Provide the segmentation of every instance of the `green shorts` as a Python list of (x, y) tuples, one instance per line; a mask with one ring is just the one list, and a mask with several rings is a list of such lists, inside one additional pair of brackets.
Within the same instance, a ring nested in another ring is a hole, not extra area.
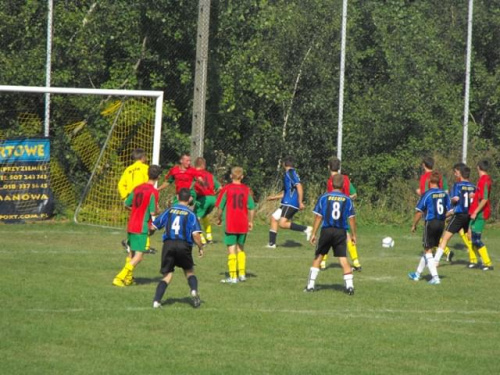
[(198, 218), (203, 218), (210, 214), (215, 206), (216, 200), (216, 196), (210, 195), (208, 196), (201, 196), (197, 198), (195, 208), (195, 212)]
[[(191, 188), (190, 190), (190, 194), (192, 198), (192, 202), (196, 202), (196, 199), (197, 195), (194, 189), (195, 188)], [(177, 193), (173, 196), (172, 204), (177, 204), (179, 203), (177, 195)]]
[(145, 252), (148, 238), (148, 234), (142, 234), (128, 233), (128, 242), (131, 250), (134, 251)]
[(485, 223), (485, 221), (481, 214), (481, 216), (480, 217), (476, 217), (476, 219), (470, 221), (470, 227), (472, 232), (477, 233), (482, 233), (484, 229)]
[(226, 246), (240, 245), (244, 245), (246, 240), (246, 234), (237, 234), (225, 233), (224, 236), (224, 242)]

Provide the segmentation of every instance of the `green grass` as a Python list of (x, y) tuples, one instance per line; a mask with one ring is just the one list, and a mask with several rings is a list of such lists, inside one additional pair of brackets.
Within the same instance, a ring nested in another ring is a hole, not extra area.
[[(2, 374), (267, 374), (418, 374), (425, 373), (450, 374), (499, 373), (500, 305), (500, 277), (498, 271), (486, 272), (465, 269), (467, 256), (456, 237), (451, 244), (457, 254), (455, 264), (444, 263), (440, 269), (443, 284), (431, 287), (424, 281), (410, 282), (405, 275), (416, 268), (421, 247), (420, 234), (411, 235), (406, 227), (360, 227), (358, 246), (364, 271), (355, 274), (355, 295), (351, 297), (342, 292), (342, 274), (332, 257), (327, 271), (320, 273), (317, 284), (321, 289), (314, 293), (303, 293), (313, 252), (301, 234), (283, 230), (279, 233), (277, 250), (266, 250), (267, 228), (259, 225), (249, 237), (247, 247), (248, 282), (235, 285), (219, 284), (226, 270), (226, 250), (220, 242), (209, 247), (205, 257), (196, 260), (202, 306), (196, 310), (189, 304), (187, 284), (180, 269), (176, 273), (173, 282), (168, 288), (166, 305), (160, 310), (153, 310), (151, 304), (157, 281), (160, 255), (149, 255), (136, 271), (138, 285), (126, 288), (111, 287), (111, 280), (123, 265), (125, 256), (119, 245), (124, 234), (120, 231), (67, 224), (44, 223), (35, 225), (0, 225), (2, 244), (0, 251), (1, 278), (0, 299), (0, 368)], [(496, 264), (499, 258), (496, 244), (500, 238), (500, 230), (489, 228), (483, 237)], [(388, 234), (397, 241), (394, 249), (381, 248), (381, 239)], [(161, 248), (161, 237), (157, 233), (152, 240), (153, 247)], [(216, 228), (216, 239), (220, 239), (220, 228)]]

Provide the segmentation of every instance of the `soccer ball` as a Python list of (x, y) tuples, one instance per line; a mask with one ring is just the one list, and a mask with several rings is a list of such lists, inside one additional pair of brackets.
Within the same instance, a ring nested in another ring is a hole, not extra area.
[(382, 246), (386, 248), (390, 248), (394, 247), (395, 242), (394, 241), (391, 237), (384, 237), (382, 241)]

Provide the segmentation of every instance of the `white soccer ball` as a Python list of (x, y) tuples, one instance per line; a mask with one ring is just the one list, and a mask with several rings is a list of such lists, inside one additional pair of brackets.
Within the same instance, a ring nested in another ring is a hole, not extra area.
[(384, 237), (382, 241), (382, 246), (386, 248), (390, 248), (394, 247), (395, 242), (394, 241), (391, 237)]

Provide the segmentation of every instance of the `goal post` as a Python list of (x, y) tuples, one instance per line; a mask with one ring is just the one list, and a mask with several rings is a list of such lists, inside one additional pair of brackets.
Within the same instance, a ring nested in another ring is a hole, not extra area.
[[(52, 94), (50, 129), (48, 139), (50, 143), (50, 161), (46, 168), (49, 172), (50, 197), (54, 199), (57, 211), (73, 217), (74, 222), (102, 226), (123, 228), (128, 215), (118, 194), (117, 184), (121, 174), (128, 165), (132, 164), (131, 151), (136, 148), (143, 148), (152, 164), (159, 164), (162, 121), (163, 91), (99, 89), (17, 86), (0, 86), (0, 141), (15, 138), (44, 138), (43, 100), (46, 93)], [(8, 200), (32, 196), (29, 191), (19, 192), (14, 190), (29, 184), (5, 184), (10, 179), (19, 179), (23, 177), (10, 175), (0, 178), (0, 199)], [(39, 180), (29, 186), (40, 186)]]

